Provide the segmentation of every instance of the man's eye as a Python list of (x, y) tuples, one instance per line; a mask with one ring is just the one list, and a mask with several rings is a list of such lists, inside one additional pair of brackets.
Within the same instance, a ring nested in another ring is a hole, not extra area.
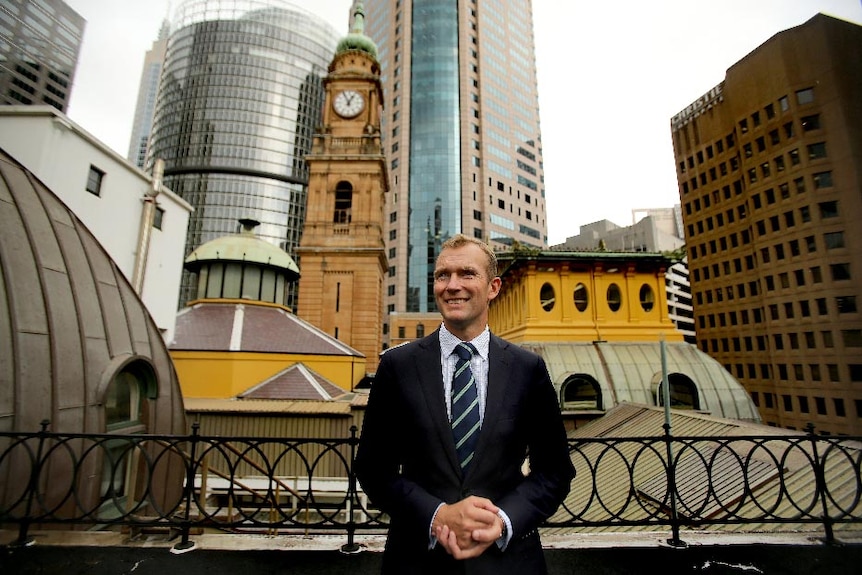
[(448, 274), (438, 274), (435, 276), (435, 280), (439, 282), (446, 281), (448, 280), (449, 276)]

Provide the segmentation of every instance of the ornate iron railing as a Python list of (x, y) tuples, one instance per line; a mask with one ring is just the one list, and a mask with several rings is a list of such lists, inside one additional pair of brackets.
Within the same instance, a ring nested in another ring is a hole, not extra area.
[[(45, 421), (41, 433), (0, 433), (0, 526), (18, 526), (16, 545), (28, 544), (33, 526), (72, 526), (91, 528), (165, 529), (181, 539), (175, 547), (191, 547), (191, 532), (204, 529), (238, 532), (346, 533), (345, 551), (355, 550), (356, 531), (386, 532), (387, 518), (369, 502), (357, 484), (352, 465), (358, 440), (355, 426), (350, 437), (340, 439), (220, 437), (200, 435), (197, 426), (186, 436), (51, 433)], [(647, 437), (571, 439), (570, 451), (577, 473), (565, 504), (542, 526), (546, 532), (570, 532), (601, 528), (671, 529), (670, 544), (683, 545), (679, 529), (725, 525), (758, 531), (772, 525), (823, 530), (826, 541), (835, 541), (834, 528), (862, 530), (862, 438), (809, 435), (774, 435), (734, 437)]]

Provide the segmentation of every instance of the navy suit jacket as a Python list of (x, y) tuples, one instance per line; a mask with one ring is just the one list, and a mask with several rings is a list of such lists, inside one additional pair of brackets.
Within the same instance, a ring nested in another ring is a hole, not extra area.
[[(356, 474), (371, 502), (389, 515), (390, 527), (383, 559), (383, 573), (450, 573), (527, 574), (547, 572), (537, 526), (555, 512), (567, 494), (574, 475), (556, 393), (542, 357), (490, 335), (488, 385), (483, 423), (473, 461), (463, 477), (458, 463), (444, 395), (438, 331), (429, 336), (384, 352), (371, 388), (356, 459)], [(501, 552), (495, 543), (476, 559), (454, 561), (439, 544), (429, 552), (429, 530), (434, 512), (442, 501), (451, 504), (471, 495), (486, 497), (508, 514), (514, 530), (508, 548)], [(529, 454), (529, 470), (523, 464)]]

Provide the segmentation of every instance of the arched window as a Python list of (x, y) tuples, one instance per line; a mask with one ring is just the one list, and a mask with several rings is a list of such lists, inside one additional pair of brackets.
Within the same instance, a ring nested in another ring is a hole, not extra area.
[[(670, 373), (668, 376), (670, 395), (670, 407), (677, 409), (681, 409), (700, 410), (699, 395), (696, 384), (686, 375), (681, 373)], [(656, 401), (656, 405), (660, 406), (664, 406), (664, 394), (660, 377), (658, 383), (655, 387)]]
[[(113, 377), (108, 385), (103, 398), (104, 414), (106, 431), (111, 434), (124, 435), (143, 433), (147, 432), (147, 399), (154, 399), (157, 394), (157, 381), (152, 366), (145, 361), (137, 360), (125, 364)], [(134, 442), (119, 437), (105, 441), (100, 494), (103, 501), (99, 512), (102, 517), (109, 518), (123, 509), (129, 496), (128, 490), (131, 476), (137, 470), (140, 454)]]
[(349, 182), (341, 181), (336, 185), (335, 196), (335, 201), (333, 223), (340, 224), (348, 224), (351, 222), (352, 198), (353, 193), (352, 186)]
[(562, 409), (571, 410), (602, 410), (602, 399), (601, 388), (598, 382), (591, 376), (587, 374), (575, 374), (566, 379), (561, 388), (561, 405)]

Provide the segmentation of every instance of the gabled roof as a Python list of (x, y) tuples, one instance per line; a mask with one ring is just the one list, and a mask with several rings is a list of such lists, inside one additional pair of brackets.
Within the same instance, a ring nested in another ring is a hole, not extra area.
[(174, 339), (169, 346), (171, 350), (275, 353), (365, 357), (362, 353), (329, 335), (280, 306), (250, 301), (200, 300), (180, 312), (177, 317)]
[(298, 362), (239, 395), (239, 399), (286, 400), (332, 400), (345, 395), (346, 391)]

